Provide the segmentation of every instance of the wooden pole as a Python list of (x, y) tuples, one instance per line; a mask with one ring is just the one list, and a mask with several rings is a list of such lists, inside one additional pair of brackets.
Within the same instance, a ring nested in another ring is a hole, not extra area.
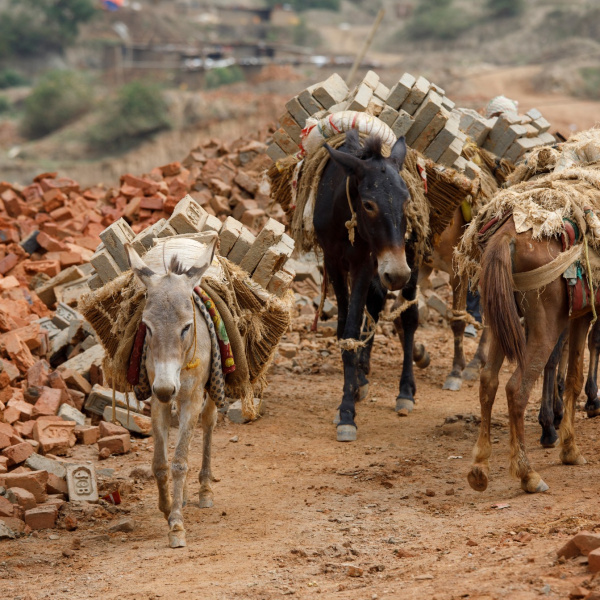
[(345, 83), (350, 87), (358, 69), (368, 50), (373, 40), (377, 30), (385, 14), (385, 10), (381, 8), (377, 15), (370, 32), (355, 60), (349, 72)]

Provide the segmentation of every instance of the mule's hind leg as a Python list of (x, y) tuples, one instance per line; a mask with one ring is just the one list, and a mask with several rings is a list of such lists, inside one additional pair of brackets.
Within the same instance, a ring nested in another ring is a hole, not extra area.
[(199, 476), (200, 487), (199, 498), (199, 502), (200, 508), (212, 508), (214, 496), (211, 485), (213, 478), (211, 468), (211, 457), (212, 437), (214, 428), (217, 422), (217, 409), (215, 404), (211, 398), (207, 396), (205, 406), (201, 416), (203, 433), (203, 457), (201, 470)]
[(579, 450), (575, 441), (574, 421), (576, 400), (581, 392), (583, 384), (583, 361), (586, 337), (590, 319), (590, 314), (571, 321), (569, 337), (569, 362), (566, 380), (564, 416), (559, 430), (561, 445), (561, 460), (563, 464), (580, 465), (587, 463)]
[(173, 501), (168, 520), (170, 529), (169, 534), (170, 547), (174, 548), (186, 546), (182, 512), (185, 486), (187, 477), (188, 467), (187, 461), (190, 444), (202, 405), (202, 392), (192, 392), (191, 397), (181, 400), (180, 407), (178, 440), (171, 467), (173, 483)]
[(157, 398), (152, 398), (151, 405), (151, 412), (154, 443), (154, 453), (152, 465), (152, 469), (157, 483), (159, 499), (159, 509), (167, 520), (171, 511), (172, 500), (169, 488), (168, 465), (168, 439), (171, 415), (171, 403), (162, 403)]
[(473, 451), (473, 462), (468, 477), (469, 484), (475, 491), (483, 491), (488, 487), (489, 473), (489, 458), (491, 454), (490, 431), (492, 409), (499, 383), (498, 375), (504, 359), (504, 355), (499, 345), (493, 340), (490, 344), (489, 359), (481, 374), (479, 395), (481, 408), (481, 420), (478, 439)]
[(585, 392), (587, 399), (585, 409), (589, 418), (600, 416), (600, 400), (598, 397), (597, 375), (600, 350), (600, 321), (597, 321), (592, 328), (588, 338), (588, 344), (590, 356), (589, 365), (588, 376), (585, 387)]
[(454, 352), (452, 368), (443, 385), (443, 390), (459, 391), (462, 386), (462, 372), (466, 365), (466, 361), (464, 353), (463, 344), (464, 334), (466, 323), (461, 314), (465, 309), (466, 305), (466, 278), (453, 274), (450, 281), (453, 292), (452, 303), (453, 318), (450, 323), (454, 338)]
[(466, 381), (476, 380), (479, 376), (481, 368), (486, 364), (490, 335), (488, 327), (484, 326), (475, 355), (462, 372), (462, 379)]

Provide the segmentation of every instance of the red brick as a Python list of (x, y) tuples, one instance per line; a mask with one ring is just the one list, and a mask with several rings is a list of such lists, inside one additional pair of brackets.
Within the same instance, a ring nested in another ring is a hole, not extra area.
[(162, 193), (158, 193), (152, 196), (142, 198), (139, 205), (141, 209), (156, 210), (162, 210), (166, 198)]
[(33, 439), (33, 429), (35, 425), (35, 420), (29, 420), (24, 422), (17, 422), (14, 427), (18, 435), (25, 439)]
[(10, 438), (15, 432), (14, 428), (9, 424), (6, 422), (1, 422), (0, 420), (0, 434), (3, 434)]
[(96, 443), (100, 437), (99, 430), (99, 426), (76, 426), (74, 431), (77, 438), (78, 443), (85, 445), (90, 445)]
[(54, 210), (49, 213), (53, 220), (58, 222), (63, 221), (74, 218), (74, 214), (72, 209), (68, 207), (62, 207)]
[(29, 491), (23, 488), (15, 487), (14, 486), (9, 489), (16, 495), (18, 505), (24, 510), (28, 510), (36, 507), (37, 503), (35, 498), (33, 494)]
[(9, 447), (12, 445), (10, 440), (10, 436), (0, 432), (0, 450), (4, 450), (4, 449)]
[(589, 552), (588, 556), (588, 560), (589, 568), (592, 573), (596, 573), (600, 571), (600, 548), (597, 548)]
[(14, 513), (14, 505), (8, 500), (4, 497), (0, 495), (0, 518), (7, 517), (12, 517)]
[(46, 360), (39, 360), (27, 371), (27, 384), (31, 387), (42, 387), (48, 385), (48, 378), (50, 367)]
[(594, 533), (584, 530), (576, 534), (573, 539), (574, 544), (578, 547), (582, 555), (588, 555), (591, 551), (596, 549), (600, 547), (600, 534)]
[(181, 164), (178, 162), (175, 162), (159, 167), (164, 177), (168, 177), (178, 175), (181, 171)]
[(34, 453), (34, 450), (31, 444), (27, 442), (23, 442), (7, 447), (1, 453), (8, 458), (8, 467), (23, 463), (30, 455)]
[(45, 454), (64, 454), (76, 444), (76, 438), (74, 433), (75, 421), (66, 421), (59, 417), (46, 416), (37, 419), (33, 432), (34, 439), (40, 444), (40, 450)]
[(106, 437), (128, 434), (128, 430), (121, 426), (121, 425), (106, 421), (101, 421), (99, 425), (99, 435), (101, 439)]
[(33, 406), (23, 400), (18, 400), (14, 401), (11, 399), (10, 406), (17, 409), (20, 413), (19, 421), (27, 421), (31, 419), (33, 411)]
[(6, 423), (10, 424), (14, 423), (18, 421), (20, 416), (20, 410), (10, 407), (4, 410), (3, 414), (3, 418)]
[(57, 276), (61, 270), (61, 266), (59, 260), (41, 260), (39, 261), (29, 261), (23, 263), (25, 271), (28, 273), (36, 274), (37, 273), (43, 273), (51, 277)]
[(35, 498), (36, 502), (40, 503), (46, 501), (46, 486), (48, 479), (48, 473), (45, 471), (29, 471), (22, 473), (17, 473), (13, 472), (3, 475), (4, 486), (9, 488), (14, 487), (22, 488), (32, 493)]
[(58, 510), (55, 505), (47, 505), (45, 506), (41, 506), (25, 511), (25, 524), (34, 530), (47, 529), (55, 527)]
[(47, 487), (46, 487), (48, 494), (68, 494), (67, 482), (53, 473), (48, 472), (48, 478)]
[(20, 518), (12, 517), (4, 517), (0, 519), (0, 520), (4, 522), (7, 527), (16, 533), (23, 533), (25, 530), (25, 523)]
[(48, 387), (43, 387), (41, 396), (34, 405), (33, 417), (43, 416), (51, 416), (57, 414), (62, 402), (62, 395), (61, 390)]
[(81, 254), (77, 252), (69, 251), (64, 251), (59, 253), (59, 261), (62, 268), (64, 269), (70, 266), (83, 264), (83, 260)]
[(62, 242), (51, 236), (47, 233), (42, 231), (38, 235), (37, 239), (37, 243), (48, 252), (58, 252), (66, 250), (66, 245)]
[(0, 274), (5, 275), (9, 271), (16, 266), (19, 261), (19, 257), (14, 253), (10, 253), (0, 261)]
[(26, 344), (22, 342), (18, 336), (13, 332), (9, 332), (3, 335), (3, 346), (4, 350), (15, 364), (21, 373), (25, 374), (31, 367), (36, 362)]
[(131, 443), (129, 433), (122, 435), (116, 435), (103, 438), (98, 441), (98, 446), (100, 451), (106, 448), (112, 454), (124, 454), (130, 451), (131, 447)]
[(86, 394), (90, 393), (92, 388), (90, 384), (82, 375), (75, 371), (71, 369), (66, 369), (61, 372), (62, 377), (68, 387), (68, 388), (77, 390)]

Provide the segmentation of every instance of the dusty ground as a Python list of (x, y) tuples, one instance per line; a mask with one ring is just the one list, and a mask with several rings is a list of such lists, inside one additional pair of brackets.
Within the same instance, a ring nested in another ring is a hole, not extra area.
[[(477, 385), (469, 384), (459, 394), (440, 390), (450, 363), (450, 329), (432, 328), (420, 331), (435, 359), (427, 371), (418, 372), (418, 405), (409, 418), (400, 419), (392, 409), (397, 388), (399, 347), (397, 341), (377, 335), (370, 399), (358, 408), (359, 440), (351, 444), (337, 444), (331, 420), (341, 392), (341, 362), (329, 338), (318, 341), (319, 352), (303, 350), (297, 360), (301, 375), (276, 365), (266, 397), (267, 411), (260, 421), (247, 425), (218, 424), (214, 446), (215, 500), (215, 508), (200, 510), (195, 500), (185, 510), (188, 548), (172, 550), (167, 547), (167, 525), (156, 506), (157, 495), (154, 481), (133, 482), (128, 475), (135, 465), (150, 465), (152, 440), (138, 440), (134, 453), (98, 464), (115, 471), (104, 487), (120, 485), (124, 502), (118, 507), (97, 508), (86, 517), (76, 512), (79, 524), (77, 531), (55, 530), (0, 545), (0, 587), (4, 598), (25, 600), (91, 598), (141, 600), (159, 598), (271, 599), (289, 595), (299, 598), (371, 599), (378, 598), (494, 599), (565, 598), (575, 584), (595, 585), (581, 562), (556, 563), (555, 552), (571, 534), (581, 528), (600, 527), (597, 491), (600, 483), (598, 423), (578, 414), (577, 432), (589, 464), (580, 468), (559, 465), (557, 449), (545, 450), (536, 444), (540, 431), (536, 421), (538, 389), (526, 423), (531, 459), (551, 489), (542, 495), (526, 495), (507, 473), (507, 410), (502, 392), (494, 414), (492, 480), (487, 492), (478, 495), (465, 481), (477, 428), (468, 417), (478, 412)], [(200, 439), (195, 440), (191, 456), (191, 490), (195, 499), (199, 487)], [(109, 524), (126, 513), (138, 523), (133, 533), (108, 533)], [(365, 569), (362, 577), (350, 578), (346, 573), (347, 562)], [(466, 417), (449, 426), (443, 422), (452, 414)], [(474, 341), (468, 340), (468, 351), (474, 352)]]

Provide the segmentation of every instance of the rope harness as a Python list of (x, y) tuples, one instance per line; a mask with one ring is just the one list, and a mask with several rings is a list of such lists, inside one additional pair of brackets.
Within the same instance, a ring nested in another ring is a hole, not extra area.
[(352, 246), (354, 245), (355, 237), (355, 229), (357, 226), (357, 216), (352, 205), (350, 193), (350, 177), (348, 176), (346, 180), (346, 193), (348, 204), (351, 214), (351, 219), (345, 222), (345, 227), (347, 228), (349, 240)]
[(200, 364), (200, 360), (197, 356), (197, 338), (196, 315), (196, 307), (193, 296), (191, 299), (193, 312), (193, 321), (194, 335), (193, 340), (194, 352), (191, 360), (185, 365), (184, 370), (191, 370), (198, 367)]

